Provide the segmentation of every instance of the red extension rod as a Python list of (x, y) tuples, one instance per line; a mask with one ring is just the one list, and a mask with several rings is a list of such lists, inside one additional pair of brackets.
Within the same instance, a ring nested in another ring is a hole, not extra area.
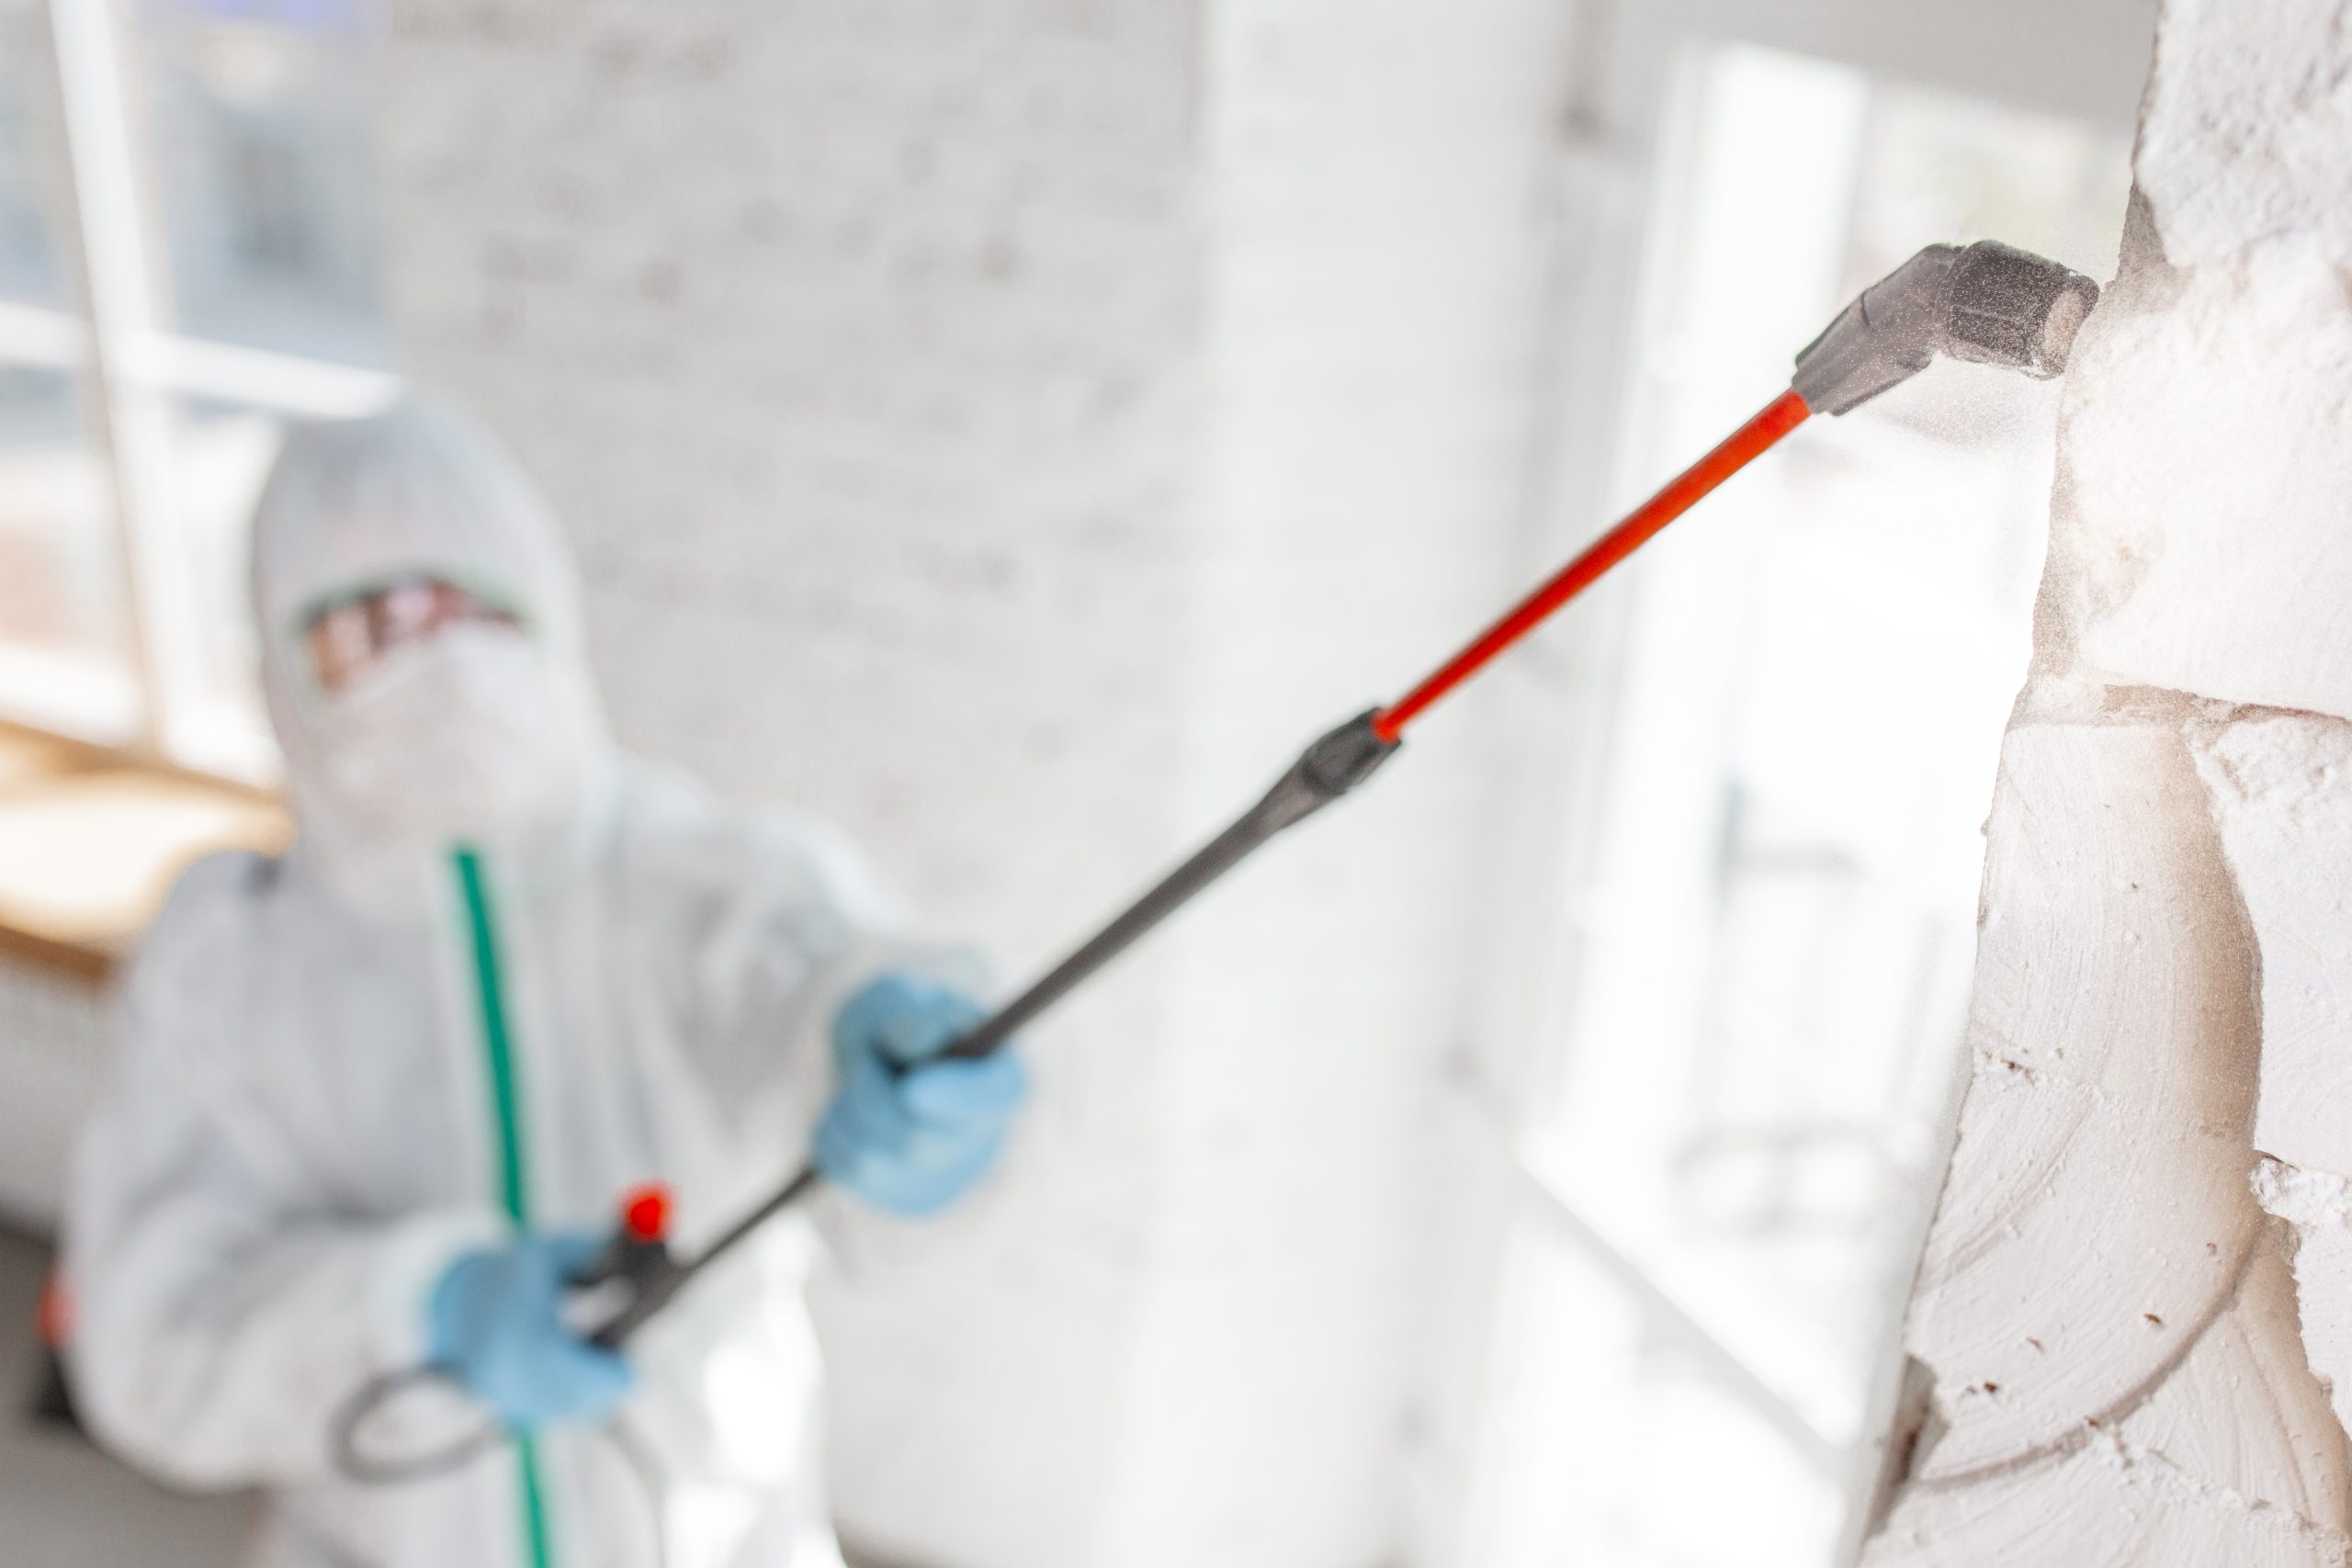
[(1771, 401), (1721, 443), (1529, 594), (1464, 648), (1396, 702), (1373, 716), (1372, 731), (1383, 742), (1398, 741), (1407, 727), (1614, 568), (1686, 511), (1805, 421), (1812, 412), (1793, 387)]

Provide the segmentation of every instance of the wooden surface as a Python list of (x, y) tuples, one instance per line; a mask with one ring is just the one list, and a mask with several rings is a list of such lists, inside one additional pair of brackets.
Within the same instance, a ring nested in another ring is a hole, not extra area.
[(240, 846), (274, 853), (284, 847), (291, 831), (282, 807), (262, 793), (173, 771), (137, 764), (95, 748), (0, 726), (0, 950), (95, 981), (101, 980), (151, 919), (178, 874), (190, 862), (213, 850)]

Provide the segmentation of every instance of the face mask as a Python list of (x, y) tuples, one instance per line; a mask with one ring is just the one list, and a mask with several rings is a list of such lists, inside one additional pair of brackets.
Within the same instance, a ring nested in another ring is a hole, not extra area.
[(559, 823), (582, 799), (598, 747), (591, 709), (577, 683), (561, 678), (541, 649), (522, 633), (503, 626), (452, 625), (421, 640), (395, 647), (349, 685), (327, 696), (314, 731), (319, 743), (321, 784), (360, 826), (435, 844), (498, 841)]

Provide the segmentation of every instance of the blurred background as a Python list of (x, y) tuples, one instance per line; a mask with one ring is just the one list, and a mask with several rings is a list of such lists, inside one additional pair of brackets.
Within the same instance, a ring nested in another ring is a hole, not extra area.
[[(249, 1504), (162, 1494), (36, 1417), (35, 1306), (73, 1130), (107, 1065), (106, 980), (180, 864), (210, 846), (284, 842), (243, 592), (244, 519), (286, 420), (365, 412), (414, 383), (466, 400), (512, 441), (554, 496), (584, 564), (594, 656), (622, 739), (747, 804), (791, 803), (854, 830), (938, 926), (981, 940), (1010, 976), (1040, 964), (1261, 786), (1308, 735), (1385, 695), (1785, 385), (1791, 358), (1850, 296), (1928, 242), (1996, 237), (2111, 276), (2154, 0), (0, 0), (0, 1562), (230, 1562)], [(1941, 1168), (1996, 744), (2029, 651), (2057, 389), (1947, 364), (1842, 421), (1815, 421), (1426, 728), (1378, 787), (1285, 845), (1091, 992), (1040, 1043), (1041, 1114), (992, 1202), (925, 1235), (903, 1268), (825, 1281), (837, 1504), (848, 1542), (876, 1563), (1704, 1568), (1838, 1562), (1867, 1513), (1903, 1289)]]

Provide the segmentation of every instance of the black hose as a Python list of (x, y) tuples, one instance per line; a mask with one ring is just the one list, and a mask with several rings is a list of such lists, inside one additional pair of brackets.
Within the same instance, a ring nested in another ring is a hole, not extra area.
[(368, 1454), (361, 1437), (365, 1427), (379, 1410), (405, 1392), (438, 1382), (458, 1387), (452, 1374), (437, 1365), (426, 1364), (381, 1374), (365, 1382), (339, 1406), (330, 1423), (330, 1453), (336, 1471), (346, 1479), (371, 1485), (386, 1485), (430, 1478), (455, 1471), (493, 1449), (508, 1436), (507, 1429), (486, 1417), (480, 1427), (450, 1443), (415, 1455), (384, 1458)]
[[(334, 1463), (341, 1475), (363, 1484), (388, 1486), (452, 1473), (492, 1450), (510, 1435), (508, 1429), (487, 1417), (479, 1428), (450, 1444), (419, 1454), (390, 1458), (368, 1454), (361, 1440), (362, 1430), (376, 1413), (404, 1392), (435, 1382), (459, 1386), (445, 1369), (427, 1365), (399, 1370), (368, 1380), (338, 1410), (330, 1427)], [(666, 1484), (650, 1449), (625, 1414), (616, 1414), (608, 1422), (587, 1429), (608, 1443), (637, 1483), (646, 1502), (650, 1531), (652, 1568), (666, 1568), (668, 1554)]]

